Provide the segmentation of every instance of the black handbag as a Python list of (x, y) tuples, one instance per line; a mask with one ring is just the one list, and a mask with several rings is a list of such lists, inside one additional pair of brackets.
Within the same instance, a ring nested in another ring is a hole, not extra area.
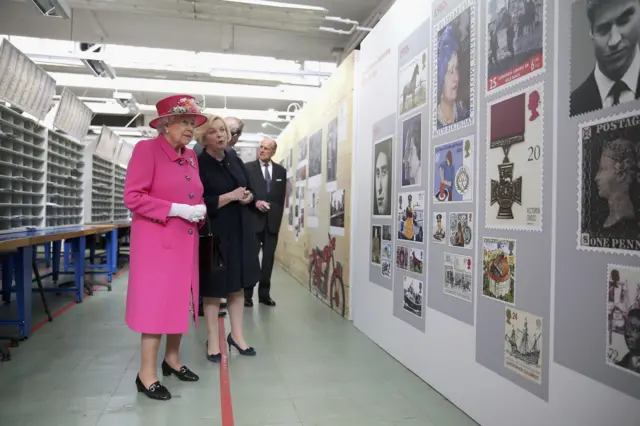
[(217, 272), (224, 270), (227, 267), (221, 249), (221, 242), (219, 236), (213, 233), (210, 224), (208, 216), (204, 226), (204, 232), (199, 235), (199, 265), (200, 277), (210, 277)]

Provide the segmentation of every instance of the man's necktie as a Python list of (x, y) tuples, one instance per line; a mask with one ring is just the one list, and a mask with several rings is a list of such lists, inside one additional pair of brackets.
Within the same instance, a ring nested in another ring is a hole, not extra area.
[(620, 98), (621, 94), (625, 92), (629, 89), (626, 83), (620, 80), (619, 80), (614, 83), (614, 84), (610, 91), (610, 96), (612, 96), (613, 100), (613, 104), (614, 106), (619, 104), (620, 102)]
[(270, 189), (271, 177), (269, 171), (268, 164), (267, 162), (264, 166), (265, 170), (265, 177), (267, 193), (271, 192), (270, 191)]

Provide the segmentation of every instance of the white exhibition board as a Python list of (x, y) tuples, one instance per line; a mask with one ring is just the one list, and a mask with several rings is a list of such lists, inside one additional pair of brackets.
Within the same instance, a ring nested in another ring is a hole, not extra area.
[[(591, 164), (603, 160), (594, 135), (602, 121), (636, 124), (632, 108), (639, 109), (639, 101), (623, 100), (609, 111), (569, 119), (568, 92), (586, 78), (589, 72), (569, 70), (570, 60), (579, 60), (582, 68), (593, 69), (593, 50), (588, 35), (578, 38), (587, 45), (569, 46), (572, 18), (586, 32), (585, 0), (542, 0), (510, 2), (514, 9), (507, 14), (498, 0), (398, 0), (362, 43), (358, 66), (357, 169), (354, 194), (358, 212), (371, 219), (355, 222), (353, 239), (369, 241), (368, 249), (354, 252), (352, 260), (353, 276), (370, 278), (355, 281), (352, 290), (354, 325), (483, 426), (540, 425), (605, 425), (640, 424), (640, 379), (623, 355), (624, 327), (617, 322), (607, 331), (607, 289), (619, 283), (636, 292), (632, 283), (640, 277), (638, 252), (631, 243), (616, 248), (626, 253), (616, 255), (614, 247), (591, 247), (606, 244), (605, 238), (585, 237), (585, 228), (593, 233), (606, 206), (581, 204), (582, 234), (578, 234), (578, 128), (583, 157), (590, 154), (591, 184), (605, 178)], [(437, 63), (439, 53), (451, 61), (451, 49), (463, 53), (456, 59), (458, 103), (453, 120), (433, 101), (443, 97), (446, 74), (452, 69)], [(420, 94), (411, 80), (421, 82), (423, 63), (414, 39), (426, 27), (432, 30), (426, 57), (428, 97), (425, 106), (403, 107), (405, 94)], [(392, 138), (390, 209), (376, 191), (382, 168), (375, 168), (386, 135)], [(423, 250), (427, 262), (420, 272), (396, 265), (399, 245)], [(409, 132), (415, 113), (421, 113), (420, 156), (412, 155)], [(423, 190), (427, 194), (421, 222), (410, 220), (417, 208), (406, 209), (408, 193), (419, 197)], [(520, 345), (525, 329), (530, 338), (527, 353), (539, 363), (524, 362), (509, 347), (511, 340)], [(396, 129), (383, 135), (373, 133), (391, 118)], [(417, 158), (424, 172), (420, 183), (411, 169)], [(521, 15), (522, 28), (508, 25), (511, 13)], [(423, 305), (417, 311), (407, 304), (406, 294)], [(425, 282), (409, 291), (406, 277)], [(617, 303), (610, 318), (627, 314), (624, 310)], [(419, 227), (425, 229), (422, 243), (412, 236)], [(499, 274), (517, 269), (511, 280), (504, 281)], [(610, 146), (611, 155), (627, 146), (622, 142)], [(471, 275), (471, 295), (462, 290)], [(390, 239), (383, 238), (385, 224), (390, 224)], [(495, 37), (488, 22), (499, 22)], [(383, 254), (391, 243), (391, 259)], [(640, 144), (633, 131), (626, 136)], [(400, 314), (404, 309), (421, 315)], [(458, 43), (452, 48), (451, 31)], [(605, 337), (614, 334), (615, 338), (607, 344)], [(600, 217), (585, 216), (585, 209)], [(388, 275), (384, 262), (392, 266)]]

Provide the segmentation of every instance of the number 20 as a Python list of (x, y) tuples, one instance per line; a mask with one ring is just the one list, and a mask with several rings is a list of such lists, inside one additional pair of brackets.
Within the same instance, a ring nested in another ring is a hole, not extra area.
[(540, 159), (541, 151), (541, 149), (539, 145), (534, 145), (536, 146), (532, 146), (528, 147), (529, 154), (528, 161), (536, 161)]

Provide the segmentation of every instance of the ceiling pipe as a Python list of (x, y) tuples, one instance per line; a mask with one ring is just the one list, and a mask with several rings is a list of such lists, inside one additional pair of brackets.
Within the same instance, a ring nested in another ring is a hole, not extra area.
[(369, 32), (373, 30), (372, 28), (361, 26), (359, 22), (349, 19), (339, 17), (335, 16), (327, 16), (324, 20), (352, 25), (351, 30), (343, 30), (325, 26), (320, 26), (318, 30), (322, 31), (345, 35), (353, 35), (356, 31)]

